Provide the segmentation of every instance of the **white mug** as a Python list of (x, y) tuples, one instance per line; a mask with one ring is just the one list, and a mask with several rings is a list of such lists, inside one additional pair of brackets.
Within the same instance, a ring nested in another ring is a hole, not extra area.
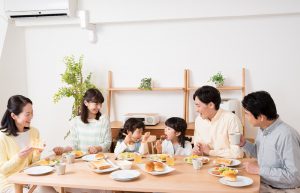
[(241, 133), (235, 132), (237, 133), (230, 133), (229, 136), (229, 140), (231, 145), (239, 145), (240, 143)]
[(65, 173), (66, 168), (66, 164), (64, 163), (58, 163), (56, 166), (55, 164), (56, 172), (58, 175), (64, 175)]
[(71, 153), (69, 153), (65, 155), (66, 161), (68, 164), (71, 164), (75, 162), (75, 154)]
[(201, 159), (199, 158), (196, 158), (192, 159), (193, 168), (197, 170), (201, 168), (203, 164)]

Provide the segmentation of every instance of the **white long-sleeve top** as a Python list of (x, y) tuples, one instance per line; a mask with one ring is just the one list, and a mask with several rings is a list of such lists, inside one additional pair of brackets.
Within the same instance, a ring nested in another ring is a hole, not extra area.
[(123, 152), (137, 152), (143, 155), (148, 154), (149, 152), (148, 148), (148, 144), (146, 143), (142, 143), (141, 141), (135, 142), (132, 146), (128, 146), (124, 141), (125, 140), (118, 140), (118, 141), (114, 150), (115, 155), (117, 155)]
[(164, 154), (177, 155), (184, 156), (188, 156), (192, 154), (192, 146), (190, 142), (189, 141), (185, 141), (184, 149), (180, 144), (178, 144), (174, 145), (170, 140), (164, 140), (162, 143), (162, 153)]
[(229, 134), (238, 132), (243, 133), (242, 125), (238, 117), (232, 112), (223, 110), (224, 109), (219, 109), (216, 114), (211, 121), (207, 119), (202, 119), (201, 116), (197, 116), (195, 123), (194, 140), (195, 144), (200, 142), (201, 143), (208, 144), (212, 149), (209, 153), (210, 156), (218, 156), (228, 158), (242, 158), (244, 154), (241, 148), (237, 145), (231, 145), (229, 139)]

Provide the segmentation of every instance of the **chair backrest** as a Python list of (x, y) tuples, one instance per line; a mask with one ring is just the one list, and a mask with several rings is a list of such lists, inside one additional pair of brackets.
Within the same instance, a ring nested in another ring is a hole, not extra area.
[(156, 137), (155, 135), (150, 135), (150, 136), (147, 141), (148, 146), (149, 154), (154, 154), (155, 153), (155, 149)]

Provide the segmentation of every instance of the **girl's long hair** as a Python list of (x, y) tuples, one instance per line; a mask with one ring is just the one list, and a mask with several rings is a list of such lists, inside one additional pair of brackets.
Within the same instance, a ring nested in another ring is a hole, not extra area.
[[(81, 111), (80, 115), (82, 122), (86, 123), (90, 123), (88, 121), (88, 117), (89, 111), (87, 107), (84, 103), (84, 101), (90, 102), (101, 103), (101, 105), (104, 101), (104, 98), (102, 94), (99, 90), (95, 88), (91, 88), (86, 91), (83, 97), (83, 99), (81, 105)], [(100, 115), (101, 117), (101, 112), (99, 111), (96, 115), (96, 119), (99, 120)]]
[(177, 132), (178, 132), (182, 133), (178, 136), (179, 143), (184, 149), (185, 145), (185, 141), (187, 140), (190, 141), (190, 139), (184, 135), (187, 129), (187, 124), (185, 120), (181, 118), (177, 117), (171, 117), (165, 121), (165, 125), (173, 129)]

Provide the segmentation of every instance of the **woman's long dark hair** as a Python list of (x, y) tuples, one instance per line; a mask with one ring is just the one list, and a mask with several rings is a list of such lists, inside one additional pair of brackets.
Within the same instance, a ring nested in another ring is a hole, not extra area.
[(129, 131), (133, 133), (136, 129), (143, 129), (144, 132), (145, 128), (145, 124), (140, 119), (134, 118), (129, 118), (124, 124), (124, 126), (119, 132), (118, 136), (117, 141), (120, 140), (121, 140), (125, 138), (125, 135), (123, 134), (128, 134), (128, 130)]
[(190, 139), (185, 136), (185, 133), (187, 129), (187, 124), (185, 120), (181, 118), (177, 117), (171, 117), (165, 121), (165, 125), (173, 129), (177, 132), (178, 132), (182, 133), (178, 136), (179, 143), (184, 149), (185, 145), (185, 141), (187, 140), (190, 141)]
[[(102, 94), (99, 90), (95, 88), (91, 88), (86, 91), (83, 97), (83, 99), (81, 105), (81, 114), (80, 114), (82, 122), (86, 123), (90, 123), (88, 121), (88, 115), (89, 111), (87, 107), (84, 103), (84, 101), (90, 102), (101, 103), (101, 105), (104, 101), (104, 98)], [(96, 119), (99, 120), (100, 115), (101, 117), (101, 112), (99, 111), (96, 115)]]
[[(14, 95), (9, 98), (7, 105), (7, 109), (5, 112), (1, 121), (1, 125), (0, 130), (8, 135), (18, 136), (17, 131), (18, 133), (18, 129), (13, 118), (11, 117), (11, 113), (15, 113), (13, 114), (18, 115), (23, 111), (24, 105), (25, 107), (28, 103), (32, 104), (32, 101), (28, 98), (25, 97), (21, 95)], [(24, 129), (29, 131), (29, 127), (25, 127)]]

